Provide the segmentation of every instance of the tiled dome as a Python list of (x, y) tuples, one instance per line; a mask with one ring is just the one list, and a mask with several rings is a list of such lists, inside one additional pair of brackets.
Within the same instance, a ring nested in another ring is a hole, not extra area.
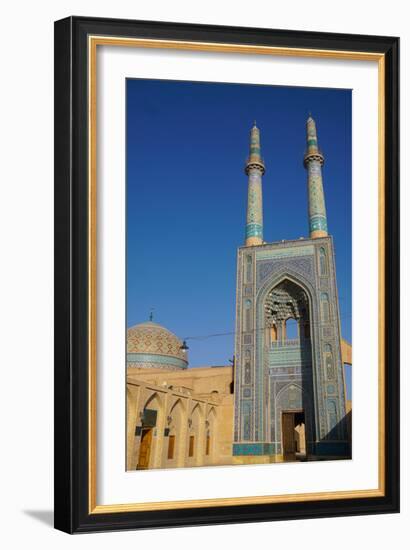
[(146, 368), (157, 368), (174, 370), (187, 368), (187, 353), (181, 349), (182, 341), (170, 331), (159, 324), (150, 321), (133, 326), (127, 330), (127, 363), (129, 367)]

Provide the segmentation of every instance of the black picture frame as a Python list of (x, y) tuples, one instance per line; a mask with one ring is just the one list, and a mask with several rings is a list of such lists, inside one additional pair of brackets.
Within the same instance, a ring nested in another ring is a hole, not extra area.
[[(55, 527), (68, 533), (265, 521), (390, 513), (399, 512), (399, 210), (399, 39), (394, 37), (369, 36), (157, 22), (107, 19), (87, 17), (69, 17), (55, 23), (55, 387)], [(215, 43), (380, 53), (385, 58), (385, 233), (385, 342), (385, 496), (369, 498), (354, 498), (179, 509), (101, 513), (90, 513), (89, 500), (89, 342), (88, 321), (89, 317), (88, 164), (88, 55), (87, 42), (90, 35), (113, 36)]]

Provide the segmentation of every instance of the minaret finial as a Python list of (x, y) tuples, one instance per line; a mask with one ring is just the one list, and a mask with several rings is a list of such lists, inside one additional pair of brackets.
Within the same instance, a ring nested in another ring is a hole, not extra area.
[(308, 190), (309, 212), (309, 226), (311, 238), (318, 238), (327, 236), (327, 221), (321, 169), (324, 163), (324, 157), (318, 147), (316, 124), (310, 113), (307, 122), (307, 149), (304, 158), (304, 165), (308, 172)]
[(254, 121), (254, 125), (251, 130), (250, 135), (250, 146), (249, 155), (245, 167), (245, 172), (248, 176), (248, 200), (247, 213), (246, 236), (245, 246), (259, 245), (263, 244), (263, 219), (262, 196), (262, 177), (265, 171), (265, 166), (261, 155), (260, 138), (260, 132), (256, 125), (256, 121)]

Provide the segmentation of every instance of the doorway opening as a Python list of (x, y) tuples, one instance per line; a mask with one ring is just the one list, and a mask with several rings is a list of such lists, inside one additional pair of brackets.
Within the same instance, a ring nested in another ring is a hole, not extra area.
[(150, 455), (151, 451), (152, 435), (152, 428), (143, 428), (141, 432), (141, 438), (137, 468), (138, 469), (148, 469), (149, 465)]
[(282, 412), (282, 444), (284, 461), (306, 460), (307, 455), (306, 442), (306, 434), (305, 415), (304, 410), (299, 410), (297, 411), (286, 411)]
[[(153, 429), (156, 429), (158, 412), (156, 409), (150, 409), (145, 407), (142, 414), (141, 423), (141, 437), (138, 458), (137, 469), (147, 469), (149, 468), (153, 439)], [(152, 397), (149, 402), (152, 402)]]

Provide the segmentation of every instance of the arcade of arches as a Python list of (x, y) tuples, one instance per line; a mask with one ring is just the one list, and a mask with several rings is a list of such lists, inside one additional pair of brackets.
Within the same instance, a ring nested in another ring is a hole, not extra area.
[(141, 469), (190, 467), (232, 463), (233, 367), (231, 366), (189, 369), (180, 371), (128, 367), (127, 382), (127, 470)]

